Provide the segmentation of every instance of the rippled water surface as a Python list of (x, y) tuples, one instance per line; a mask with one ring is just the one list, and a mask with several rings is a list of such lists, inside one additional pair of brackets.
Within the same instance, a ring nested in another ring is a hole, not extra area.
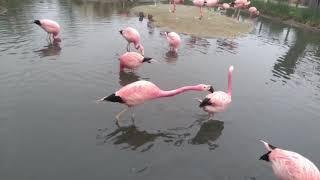
[[(0, 179), (44, 179), (48, 180), (67, 179), (90, 180), (111, 179), (193, 179), (250, 180), (254, 179), (265, 180), (274, 179), (271, 168), (264, 162), (257, 160), (265, 151), (257, 139), (264, 139), (278, 146), (296, 151), (304, 155), (320, 166), (319, 146), (320, 106), (319, 90), (320, 86), (320, 35), (261, 18), (255, 21), (255, 29), (246, 36), (233, 39), (206, 39), (182, 35), (182, 46), (177, 56), (168, 52), (168, 46), (159, 28), (154, 28), (146, 19), (141, 22), (127, 11), (133, 4), (114, 4), (99, 2), (75, 0), (11, 0), (1, 1), (0, 5), (6, 7), (7, 12), (0, 17)], [(140, 79), (150, 80), (164, 89), (172, 89), (180, 86), (203, 83), (212, 84), (216, 90), (227, 90), (227, 69), (232, 63), (235, 67), (233, 86), (233, 102), (227, 112), (215, 115), (215, 120), (206, 121), (207, 115), (199, 109), (194, 97), (204, 97), (206, 93), (190, 92), (170, 98), (149, 102), (135, 109), (135, 126), (131, 125), (129, 114), (123, 116), (120, 129), (114, 124), (114, 117), (124, 107), (119, 104), (110, 103), (96, 104), (95, 99), (110, 94), (122, 86)], [(158, 63), (146, 64), (136, 72), (119, 72), (119, 64), (117, 59), (125, 50), (126, 43), (117, 30), (130, 25), (140, 31), (146, 55), (158, 59)], [(45, 33), (38, 27), (32, 24), (32, 20), (43, 18), (56, 19), (62, 27), (60, 46), (47, 44)]]

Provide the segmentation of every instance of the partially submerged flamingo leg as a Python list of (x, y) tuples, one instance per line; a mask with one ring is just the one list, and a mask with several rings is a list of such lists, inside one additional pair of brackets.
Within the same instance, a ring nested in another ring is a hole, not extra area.
[(124, 109), (115, 116), (116, 120), (116, 122), (117, 124), (120, 119), (120, 116), (128, 110), (126, 107), (125, 109)]
[(215, 113), (208, 113), (208, 120), (213, 120), (214, 114)]
[(130, 43), (128, 41), (127, 48), (127, 52), (130, 52)]

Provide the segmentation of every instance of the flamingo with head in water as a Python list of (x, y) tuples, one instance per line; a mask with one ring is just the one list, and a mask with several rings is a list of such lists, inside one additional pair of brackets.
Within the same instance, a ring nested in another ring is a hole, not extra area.
[(135, 29), (131, 27), (127, 27), (119, 31), (122, 36), (126, 39), (128, 43), (127, 46), (127, 51), (130, 51), (130, 44), (133, 43), (135, 48), (143, 55), (144, 55), (144, 48), (140, 42), (140, 36), (139, 32)]
[(179, 35), (177, 33), (173, 32), (165, 32), (166, 37), (170, 47), (170, 51), (172, 51), (176, 53), (177, 53), (179, 47), (181, 43), (181, 39)]
[(43, 19), (39, 20), (34, 20), (33, 23), (37, 24), (39, 26), (45, 31), (48, 33), (48, 37), (51, 43), (51, 35), (52, 37), (54, 42), (61, 42), (61, 39), (59, 37), (60, 29), (60, 25), (56, 22), (52, 20), (46, 19)]
[[(170, 90), (168, 91), (162, 90), (157, 86), (151, 82), (143, 80), (140, 80), (127, 85), (123, 87), (114, 93), (108, 96), (104, 97), (97, 101), (107, 101), (121, 103), (127, 105), (131, 110), (132, 112), (132, 107), (142, 104), (147, 101), (159, 98), (168, 97), (174, 96), (182, 93), (188, 91), (208, 91), (213, 92), (213, 88), (209, 85), (201, 84), (193, 86), (185, 86), (174, 90)], [(116, 118), (117, 122), (122, 114), (128, 109), (126, 108), (117, 115)], [(132, 113), (132, 119), (134, 116), (133, 111)]]
[(260, 157), (260, 160), (263, 160), (271, 163), (273, 170), (276, 176), (279, 180), (320, 180), (320, 174), (319, 170), (311, 161), (299, 154), (295, 152), (290, 151), (281, 149), (267, 143), (261, 140), (260, 140), (264, 145), (268, 152)]
[(120, 70), (123, 70), (125, 68), (127, 69), (134, 70), (141, 66), (143, 63), (148, 62), (146, 63), (151, 63), (152, 58), (142, 56), (142, 55), (136, 52), (127, 52), (122, 55), (121, 55), (119, 59), (120, 63)]
[(228, 78), (228, 92), (226, 93), (222, 91), (216, 91), (212, 93), (207, 95), (203, 100), (198, 99), (200, 103), (199, 107), (202, 108), (203, 108), (203, 110), (209, 113), (209, 118), (210, 120), (213, 116), (213, 113), (225, 111), (232, 100), (232, 74), (234, 67), (232, 66), (229, 67)]

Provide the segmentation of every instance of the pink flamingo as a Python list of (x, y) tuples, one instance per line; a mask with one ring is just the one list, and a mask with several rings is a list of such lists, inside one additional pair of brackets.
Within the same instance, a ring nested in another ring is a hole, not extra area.
[(180, 37), (177, 33), (173, 32), (168, 32), (170, 33), (165, 32), (166, 37), (170, 47), (170, 51), (174, 51), (176, 54), (177, 52), (181, 42), (181, 38)]
[(61, 40), (58, 35), (59, 35), (60, 31), (60, 25), (56, 22), (52, 20), (46, 19), (43, 19), (39, 20), (34, 20), (33, 24), (34, 23), (41, 27), (42, 29), (48, 33), (48, 37), (51, 43), (51, 36), (52, 34), (53, 41), (56, 42), (61, 42)]
[(140, 51), (141, 54), (144, 55), (144, 48), (140, 42), (140, 36), (139, 32), (135, 29), (131, 27), (126, 27), (126, 28), (119, 31), (122, 36), (128, 41), (127, 47), (127, 51), (130, 51), (130, 44), (133, 43), (135, 48)]
[[(251, 2), (246, 0), (236, 0), (234, 1), (236, 10), (237, 10), (238, 10), (238, 13), (236, 17), (238, 19), (240, 15), (240, 9), (244, 9), (249, 7), (247, 6), (249, 6)], [(235, 15), (236, 13), (236, 12), (235, 10)]]
[(234, 67), (232, 66), (229, 67), (228, 78), (228, 93), (227, 93), (220, 91), (216, 91), (212, 93), (207, 95), (203, 100), (198, 99), (198, 100), (200, 103), (199, 107), (202, 108), (203, 108), (203, 110), (209, 113), (209, 119), (213, 118), (213, 114), (216, 112), (221, 112), (225, 111), (230, 103), (231, 103), (232, 99), (231, 100), (232, 94), (232, 74)]
[(250, 17), (259, 16), (260, 12), (258, 11), (256, 7), (251, 7), (247, 10), (250, 12)]
[[(174, 96), (187, 91), (208, 91), (213, 92), (213, 90), (212, 86), (208, 85), (201, 84), (193, 86), (186, 86), (173, 90), (166, 91), (161, 89), (151, 82), (143, 80), (140, 80), (127, 85), (123, 87), (119, 90), (114, 93), (99, 100), (97, 101), (106, 101), (122, 103), (127, 105), (131, 111), (133, 110), (132, 108), (137, 105), (142, 104), (146, 101), (164, 97), (169, 97)], [(117, 123), (122, 113), (123, 114), (127, 109), (127, 108), (123, 110), (116, 116)], [(133, 119), (134, 115), (132, 111), (131, 113)]]
[(171, 3), (173, 8), (172, 8), (171, 12), (174, 13), (176, 10), (176, 4), (183, 4), (184, 2), (184, 0), (170, 0), (170, 4)]
[(203, 16), (203, 12), (202, 7), (205, 5), (206, 1), (204, 0), (193, 0), (194, 5), (200, 8), (200, 14), (199, 19), (201, 20)]
[(290, 151), (281, 149), (271, 145), (261, 140), (260, 140), (264, 145), (268, 152), (260, 157), (260, 160), (264, 160), (271, 163), (274, 172), (276, 176), (279, 180), (320, 180), (320, 173), (318, 169), (311, 161), (299, 154), (295, 152)]
[(134, 70), (141, 66), (143, 62), (144, 63), (145, 62), (152, 63), (150, 62), (152, 58), (142, 56), (142, 55), (136, 52), (126, 52), (119, 58), (120, 64), (120, 69), (123, 70), (125, 68), (129, 69)]
[(212, 8), (217, 6), (219, 2), (219, 0), (206, 0), (206, 5), (208, 8)]

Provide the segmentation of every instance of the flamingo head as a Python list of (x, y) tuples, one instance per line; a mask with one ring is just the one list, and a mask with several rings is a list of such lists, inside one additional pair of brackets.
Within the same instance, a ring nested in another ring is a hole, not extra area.
[(196, 86), (199, 91), (208, 91), (212, 93), (214, 92), (214, 90), (212, 86), (210, 85), (200, 84)]
[(38, 25), (41, 26), (41, 22), (38, 20), (35, 20), (32, 22)]

